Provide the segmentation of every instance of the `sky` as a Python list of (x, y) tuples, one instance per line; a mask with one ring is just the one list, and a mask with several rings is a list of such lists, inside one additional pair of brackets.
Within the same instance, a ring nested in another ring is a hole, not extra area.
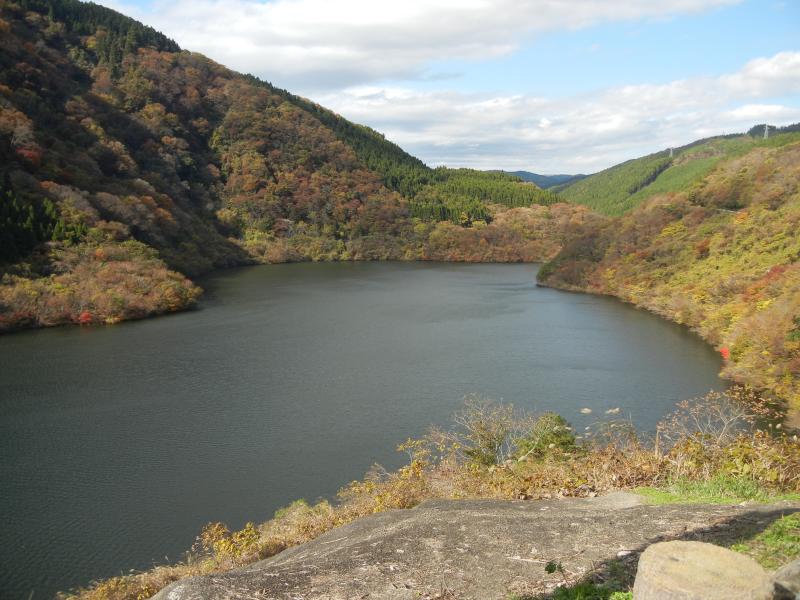
[(591, 173), (631, 158), (713, 135), (745, 131), (758, 122), (783, 125), (800, 121), (800, 0), (405, 0), (401, 2), (378, 0), (99, 0), (103, 3), (160, 30), (189, 50), (200, 52), (233, 69), (251, 74), (317, 102), (354, 121), (372, 127), (430, 165), (532, 171), (540, 173)]

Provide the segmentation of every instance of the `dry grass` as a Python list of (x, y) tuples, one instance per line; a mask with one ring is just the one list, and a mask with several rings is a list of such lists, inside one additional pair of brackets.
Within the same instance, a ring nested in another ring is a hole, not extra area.
[(800, 491), (800, 446), (796, 437), (767, 431), (757, 426), (770, 410), (755, 394), (737, 388), (726, 394), (715, 394), (681, 405), (660, 426), (655, 440), (642, 440), (628, 423), (608, 422), (580, 440), (563, 420), (552, 414), (535, 416), (479, 399), (470, 399), (457, 417), (453, 431), (433, 431), (421, 440), (409, 440), (398, 449), (409, 454), (408, 464), (391, 474), (376, 467), (361, 481), (352, 482), (340, 492), (337, 504), (324, 501), (312, 506), (300, 500), (277, 512), (272, 520), (231, 533), (221, 522), (206, 525), (184, 563), (98, 582), (85, 589), (61, 596), (77, 600), (137, 600), (147, 598), (173, 581), (191, 575), (221, 572), (277, 554), (284, 549), (310, 540), (331, 529), (369, 514), (397, 508), (410, 508), (429, 498), (468, 498), (531, 499), (565, 496), (594, 496), (614, 489), (642, 487), (665, 488), (677, 482), (709, 482), (723, 479), (744, 484), (742, 488), (755, 490), (761, 498)]

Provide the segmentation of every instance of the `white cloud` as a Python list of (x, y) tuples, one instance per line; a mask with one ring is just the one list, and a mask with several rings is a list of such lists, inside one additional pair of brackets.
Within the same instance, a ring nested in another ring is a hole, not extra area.
[(494, 96), (448, 92), (418, 92), (402, 89), (383, 89), (376, 87), (358, 87), (314, 99), (351, 119), (368, 124), (430, 164), (443, 164), (481, 168), (530, 169), (544, 172), (594, 171), (629, 158), (710, 135), (744, 131), (757, 122), (783, 124), (800, 121), (800, 102), (794, 106), (753, 102), (761, 98), (789, 96), (800, 91), (800, 72), (793, 71), (800, 62), (800, 52), (783, 52), (771, 57), (750, 61), (737, 72), (719, 77), (680, 80), (660, 85), (625, 86), (569, 98), (545, 98), (520, 95)]
[(722, 78), (722, 84), (729, 89), (745, 95), (758, 96), (763, 96), (787, 93), (800, 93), (800, 52), (781, 52), (770, 58), (759, 58), (749, 62), (737, 73)]
[(612, 21), (662, 19), (739, 2), (735, 0), (409, 0), (401, 2), (366, 0), (154, 0), (145, 12), (120, 0), (100, 0), (165, 32), (186, 48), (200, 52), (236, 70), (253, 73), (297, 93), (305, 94), (355, 121), (371, 125), (428, 163), (494, 168), (523, 168), (544, 171), (593, 171), (628, 158), (709, 135), (743, 130), (764, 119), (777, 124), (800, 121), (800, 105), (792, 97), (800, 94), (800, 52), (782, 52), (771, 57), (753, 59), (736, 72), (714, 78), (686, 79), (658, 85), (629, 85), (568, 98), (456, 92), (443, 89), (433, 92), (386, 87), (385, 80), (441, 80), (444, 88), (449, 74), (434, 76), (427, 72), (432, 62), (450, 59), (483, 60), (507, 54), (541, 33), (579, 28)]
[(574, 29), (611, 21), (659, 19), (736, 3), (740, 0), (618, 0), (614, 2), (591, 0), (409, 0), (391, 2), (370, 0), (275, 0), (266, 3), (256, 0), (155, 0), (146, 11), (119, 0), (100, 0), (106, 4), (142, 20), (169, 35), (186, 48), (200, 52), (236, 70), (252, 73), (296, 91), (307, 92), (392, 79), (424, 77), (426, 65), (438, 59), (487, 59), (512, 52), (520, 42), (542, 32)]
[(754, 124), (767, 121), (771, 124), (777, 122), (793, 122), (797, 121), (797, 109), (775, 104), (746, 104), (723, 113), (723, 118), (738, 121), (746, 121)]

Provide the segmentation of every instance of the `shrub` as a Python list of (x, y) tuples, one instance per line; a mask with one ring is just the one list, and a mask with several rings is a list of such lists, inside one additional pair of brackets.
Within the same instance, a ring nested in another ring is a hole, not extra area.
[(553, 412), (545, 412), (533, 422), (533, 427), (516, 441), (516, 454), (519, 460), (530, 458), (540, 458), (547, 455), (558, 453), (562, 454), (573, 452), (576, 448), (576, 440), (574, 432), (568, 422), (561, 416)]

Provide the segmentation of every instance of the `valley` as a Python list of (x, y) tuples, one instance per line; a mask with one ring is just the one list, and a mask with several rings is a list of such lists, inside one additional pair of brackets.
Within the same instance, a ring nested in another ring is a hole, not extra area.
[[(237, 72), (112, 9), (78, 0), (0, 0), (0, 479), (8, 522), (0, 535), (0, 596), (144, 600), (185, 576), (218, 574), (254, 563), (364, 517), (433, 501), (474, 499), (543, 500), (628, 490), (646, 497), (729, 503), (797, 501), (800, 486), (800, 214), (800, 125), (760, 123), (735, 134), (695, 127), (695, 137), (594, 172), (596, 148), (618, 151), (608, 140), (583, 149), (577, 123), (569, 128), (575, 160), (545, 172), (518, 160), (506, 171), (478, 157), (497, 146), (474, 144), (460, 166), (430, 166), (381, 133), (254, 75)], [(517, 97), (486, 105), (498, 123)], [(531, 123), (518, 131), (521, 146), (542, 133)], [(558, 148), (556, 131), (540, 147)], [(543, 116), (541, 128), (564, 126)], [(598, 131), (623, 125), (611, 118)]]

